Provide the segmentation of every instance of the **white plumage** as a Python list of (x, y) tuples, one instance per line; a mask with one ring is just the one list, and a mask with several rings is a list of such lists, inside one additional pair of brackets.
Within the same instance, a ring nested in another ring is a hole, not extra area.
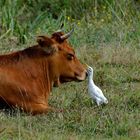
[(107, 98), (106, 98), (100, 88), (96, 86), (92, 78), (93, 78), (93, 71), (92, 67), (88, 66), (87, 72), (88, 74), (88, 91), (91, 97), (96, 100), (97, 105), (99, 106), (99, 105), (104, 103), (107, 104), (108, 102)]

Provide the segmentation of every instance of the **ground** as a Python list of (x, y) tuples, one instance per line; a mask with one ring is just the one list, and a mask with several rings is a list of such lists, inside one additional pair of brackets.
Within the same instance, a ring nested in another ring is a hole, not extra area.
[(61, 139), (77, 140), (98, 139), (106, 139), (110, 138), (115, 140), (118, 139), (139, 139), (140, 137), (140, 81), (140, 50), (132, 48), (115, 48), (110, 46), (106, 47), (101, 47), (100, 49), (92, 47), (90, 48), (84, 46), (76, 49), (77, 54), (82, 62), (86, 61), (86, 63), (93, 67), (95, 72), (95, 82), (103, 91), (109, 102), (107, 105), (98, 107), (94, 101), (90, 97), (87, 91), (87, 80), (81, 83), (72, 82), (62, 85), (58, 88), (54, 88), (51, 94), (49, 101), (50, 105), (65, 111), (61, 113), (57, 113), (51, 112), (46, 115), (46, 114), (34, 116), (27, 115), (18, 111), (14, 114), (10, 115), (1, 111), (0, 116), (0, 136), (2, 140), (11, 139), (41, 140), (50, 139)]

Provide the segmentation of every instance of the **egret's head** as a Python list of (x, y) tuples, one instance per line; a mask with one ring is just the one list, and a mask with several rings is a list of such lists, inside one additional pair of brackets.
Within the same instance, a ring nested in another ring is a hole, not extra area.
[(87, 72), (88, 76), (93, 75), (93, 68), (89, 66), (88, 65)]

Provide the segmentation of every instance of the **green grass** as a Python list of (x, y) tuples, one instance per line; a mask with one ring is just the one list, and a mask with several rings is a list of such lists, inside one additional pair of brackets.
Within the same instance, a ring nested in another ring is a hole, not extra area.
[[(18, 112), (14, 115), (8, 115), (1, 112), (0, 115), (0, 135), (1, 139), (7, 139), (11, 138), (16, 139), (25, 139), (29, 140), (34, 139), (40, 140), (45, 139), (84, 139), (82, 140), (91, 139), (132, 139), (136, 139), (140, 138), (140, 101), (140, 73), (140, 62), (140, 56), (139, 49), (125, 48), (122, 49), (118, 48), (109, 47), (107, 48), (102, 48), (99, 50), (91, 47), (88, 51), (89, 56), (85, 55), (85, 58), (80, 57), (81, 60), (86, 58), (89, 61), (87, 61), (95, 70), (95, 81), (97, 85), (101, 87), (107, 97), (109, 101), (109, 105), (98, 107), (97, 106), (94, 101), (91, 100), (87, 92), (87, 81), (80, 83), (76, 83), (74, 82), (67, 84), (62, 85), (58, 88), (54, 88), (50, 97), (49, 101), (50, 105), (60, 109), (64, 109), (64, 113), (57, 113), (51, 112), (46, 115), (30, 116)], [(87, 53), (82, 47), (77, 50), (82, 53)], [(97, 61), (95, 56), (100, 56)], [(128, 60), (131, 55), (131, 61)]]
[[(1, 26), (0, 39), (0, 52), (3, 54), (8, 52), (22, 49), (35, 44), (36, 36), (38, 35), (45, 34), (49, 35), (60, 28), (62, 22), (64, 22), (64, 31), (69, 31), (75, 24), (75, 31), (70, 40), (76, 51), (77, 55), (81, 62), (86, 63), (93, 67), (95, 71), (95, 82), (103, 91), (109, 101), (109, 105), (98, 107), (95, 102), (90, 99), (87, 90), (87, 81), (80, 83), (73, 82), (62, 85), (58, 88), (53, 88), (53, 90), (49, 100), (49, 104), (54, 107), (60, 109), (64, 109), (64, 113), (60, 113), (48, 112), (50, 113), (36, 116), (31, 116), (17, 111), (11, 115), (0, 111), (0, 139), (5, 140), (9, 139), (20, 140), (24, 139), (27, 140), (75, 140), (106, 139), (119, 140), (140, 139), (140, 37), (140, 24), (139, 3), (135, 3), (131, 0), (127, 2), (123, 0), (119, 2), (112, 0), (104, 1), (104, 2), (96, 0), (92, 2), (91, 0), (83, 1), (76, 0), (77, 9), (71, 4), (74, 0), (66, 1), (60, 1), (52, 0), (48, 3), (44, 0), (40, 0), (36, 1), (28, 0), (26, 2), (22, 0), (1, 0), (0, 3), (0, 22)], [(93, 7), (88, 5), (93, 4)]]

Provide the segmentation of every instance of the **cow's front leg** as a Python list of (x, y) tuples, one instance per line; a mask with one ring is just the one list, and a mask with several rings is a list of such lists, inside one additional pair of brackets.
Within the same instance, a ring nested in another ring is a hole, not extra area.
[(54, 82), (53, 86), (55, 87), (59, 87), (61, 83), (60, 84), (59, 76)]

